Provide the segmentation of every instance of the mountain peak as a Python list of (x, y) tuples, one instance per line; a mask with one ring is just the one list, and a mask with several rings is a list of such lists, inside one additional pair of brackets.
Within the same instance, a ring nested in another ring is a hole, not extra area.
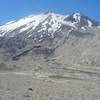
[(79, 13), (73, 13), (72, 15), (76, 22), (80, 22), (81, 18), (81, 14)]
[(54, 13), (51, 11), (48, 12), (40, 14), (32, 15), (31, 15), (27, 17), (23, 18), (19, 20), (13, 21), (11, 21), (1, 26), (0, 27), (0, 36), (2, 36), (6, 34), (7, 32), (11, 32), (15, 30), (18, 30), (18, 32), (23, 32), (31, 29), (31, 31), (34, 31), (38, 26), (40, 27), (41, 25), (41, 29), (38, 31), (42, 30), (40, 31), (44, 31), (45, 29), (45, 31), (49, 29), (51, 33), (52, 32), (54, 33), (56, 31), (64, 24), (68, 26), (73, 27), (84, 29), (94, 26), (99, 26), (99, 23), (77, 12), (71, 14), (67, 16), (62, 15)]
[(88, 17), (83, 15), (83, 14), (76, 12), (73, 13), (66, 18), (65, 20), (73, 23), (77, 25), (79, 28), (83, 27), (87, 28), (85, 27), (91, 27), (100, 25), (99, 24), (99, 23), (93, 20)]

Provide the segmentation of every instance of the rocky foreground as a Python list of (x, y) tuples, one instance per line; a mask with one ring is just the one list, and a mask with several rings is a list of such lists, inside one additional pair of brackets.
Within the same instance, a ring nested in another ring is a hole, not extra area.
[[(88, 69), (84, 67), (83, 69), (81, 68), (82, 69), (77, 68), (77, 70), (74, 68), (68, 68), (67, 71), (63, 70), (56, 69), (51, 70), (51, 72), (37, 71), (36, 72), (32, 71), (14, 72), (3, 72), (5, 71), (0, 72), (0, 100), (100, 100), (100, 76), (99, 69), (96, 70), (93, 68)], [(58, 73), (56, 73), (57, 70)], [(55, 73), (54, 71), (55, 70)]]

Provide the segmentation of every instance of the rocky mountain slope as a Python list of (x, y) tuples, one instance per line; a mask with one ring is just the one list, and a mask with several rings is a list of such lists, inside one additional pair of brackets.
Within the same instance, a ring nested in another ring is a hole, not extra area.
[(16, 66), (23, 69), (32, 68), (34, 67), (32, 66), (41, 66), (46, 67), (48, 66), (53, 67), (74, 66), (78, 65), (83, 66), (100, 66), (100, 24), (97, 22), (79, 13), (73, 13), (69, 15), (63, 15), (57, 14), (50, 12), (46, 12), (48, 13), (44, 13), (35, 15), (31, 15), (27, 17), (23, 18), (19, 20), (9, 22), (1, 26), (0, 27), (0, 62), (2, 63), (6, 62), (7, 66)]

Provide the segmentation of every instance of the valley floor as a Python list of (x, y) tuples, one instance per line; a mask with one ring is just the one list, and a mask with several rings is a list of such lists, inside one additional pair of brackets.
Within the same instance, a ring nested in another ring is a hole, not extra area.
[[(63, 76), (61, 77), (56, 75), (48, 78), (46, 75), (37, 76), (40, 74), (33, 75), (32, 71), (25, 71), (23, 72), (0, 72), (0, 100), (100, 100), (100, 81), (99, 74), (95, 73), (87, 73), (80, 71), (80, 73), (77, 71), (75, 72), (79, 74), (75, 76), (70, 75), (73, 73), (69, 72), (69, 77), (68, 75), (63, 77)], [(89, 74), (90, 75), (85, 75), (85, 74)], [(82, 77), (79, 75), (83, 75)]]

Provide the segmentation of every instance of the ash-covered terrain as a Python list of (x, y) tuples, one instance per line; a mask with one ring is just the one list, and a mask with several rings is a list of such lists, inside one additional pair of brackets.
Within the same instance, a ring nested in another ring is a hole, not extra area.
[(90, 18), (79, 13), (74, 13), (67, 15), (62, 15), (51, 12), (46, 12), (46, 13), (30, 15), (30, 16), (17, 20), (12, 21), (0, 26), (0, 100), (100, 100), (100, 85), (99, 87), (100, 79), (100, 27), (100, 23), (95, 21)]

